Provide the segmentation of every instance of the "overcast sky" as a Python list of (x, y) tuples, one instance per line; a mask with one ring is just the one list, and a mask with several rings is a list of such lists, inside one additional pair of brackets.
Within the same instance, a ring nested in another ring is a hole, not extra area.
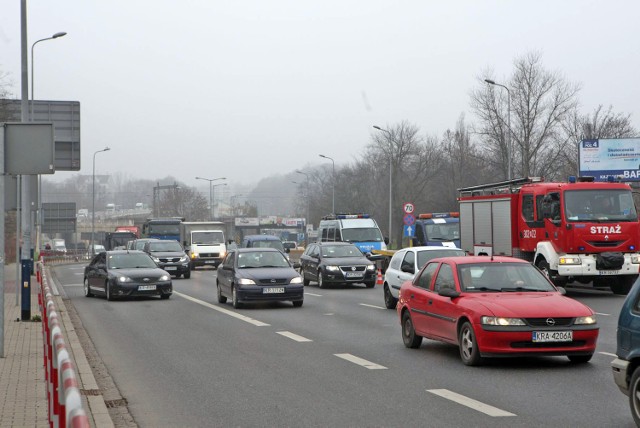
[[(371, 139), (372, 125), (387, 126), (406, 120), (418, 126), (423, 134), (440, 135), (465, 113), (468, 122), (475, 120), (469, 111), (469, 91), (478, 85), (478, 77), (489, 68), (498, 81), (510, 76), (514, 59), (534, 50), (542, 53), (544, 66), (583, 86), (579, 96), (583, 112), (591, 112), (599, 103), (632, 115), (632, 124), (640, 129), (639, 34), (640, 1), (538, 1), (470, 1), (280, 0), (233, 1), (125, 0), (94, 1), (78, 0), (34, 1), (28, 2), (28, 44), (63, 30), (69, 35), (38, 44), (35, 50), (35, 99), (80, 101), (81, 109), (82, 174), (91, 174), (93, 152), (109, 146), (112, 151), (98, 155), (96, 174), (123, 172), (132, 178), (156, 179), (171, 175), (190, 185), (207, 185), (194, 177), (227, 177), (230, 185), (254, 183), (264, 177), (312, 165), (331, 164), (320, 153), (334, 158), (338, 167), (359, 157)], [(0, 71), (9, 72), (16, 98), (20, 98), (20, 0), (2, 0), (0, 7)], [(78, 173), (58, 172), (55, 178), (65, 178)]]

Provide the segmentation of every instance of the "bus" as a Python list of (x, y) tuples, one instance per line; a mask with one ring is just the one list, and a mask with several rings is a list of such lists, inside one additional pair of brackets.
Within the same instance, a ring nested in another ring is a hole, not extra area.
[(168, 218), (148, 218), (144, 223), (142, 232), (144, 237), (166, 240), (175, 240), (180, 242), (180, 225), (186, 219), (183, 217), (170, 217)]

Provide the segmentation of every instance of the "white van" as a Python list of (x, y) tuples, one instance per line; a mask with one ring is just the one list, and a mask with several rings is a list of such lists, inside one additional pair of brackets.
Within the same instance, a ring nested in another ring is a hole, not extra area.
[(325, 216), (320, 222), (318, 229), (318, 242), (337, 241), (350, 242), (357, 246), (364, 254), (373, 250), (386, 250), (388, 241), (383, 237), (380, 229), (375, 220), (370, 218), (368, 214), (337, 214), (335, 215)]

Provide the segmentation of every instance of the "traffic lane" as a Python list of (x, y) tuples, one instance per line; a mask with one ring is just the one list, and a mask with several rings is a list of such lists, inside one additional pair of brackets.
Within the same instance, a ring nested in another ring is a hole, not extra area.
[[(293, 423), (300, 426), (385, 425), (391, 426), (398, 423), (398, 418), (394, 415), (394, 403), (386, 402), (383, 396), (369, 396), (372, 387), (381, 388), (390, 381), (377, 375), (360, 372), (365, 369), (328, 354), (276, 333), (271, 327), (267, 330), (219, 314), (185, 299), (173, 298), (169, 301), (142, 299), (109, 302), (100, 298), (84, 298), (80, 287), (68, 286), (68, 292), (99, 352), (125, 398), (135, 419), (142, 425), (155, 426), (178, 425), (203, 426), (266, 426)], [(399, 423), (416, 425), (422, 421), (416, 415), (406, 415)], [(438, 414), (429, 419), (438, 421)]]
[[(455, 372), (461, 364), (457, 355), (457, 349), (458, 348), (446, 345), (441, 345), (435, 342), (427, 341), (423, 347), (423, 348), (429, 343), (435, 344), (434, 349), (441, 349), (445, 350), (444, 361), (438, 361), (430, 365), (431, 354), (426, 356), (427, 367), (423, 371), (420, 365), (421, 361), (417, 364), (416, 368), (418, 372), (428, 373), (432, 379), (437, 372), (433, 372), (433, 364), (437, 367), (441, 367), (443, 362), (447, 364), (454, 364), (450, 370), (446, 370), (446, 372)], [(396, 350), (387, 346), (378, 346), (368, 347), (368, 349), (358, 350), (352, 350), (353, 354), (351, 355), (366, 355), (375, 361), (383, 361), (383, 356), (380, 358), (376, 357), (373, 351), (376, 349), (389, 349), (392, 351), (391, 356), (393, 361), (394, 360), (405, 355), (411, 355), (416, 354), (415, 350), (406, 350), (402, 344), (399, 332), (399, 325), (398, 327), (397, 332)], [(461, 388), (457, 388), (454, 382), (445, 375), (445, 379), (441, 380), (437, 379), (436, 385), (429, 384), (424, 386), (424, 391), (436, 389), (442, 389), (443, 384), (446, 386), (452, 385), (450, 390), (464, 393), (467, 382), (466, 376), (462, 383)], [(339, 348), (342, 348), (342, 343), (344, 343), (344, 329), (339, 329), (331, 328), (327, 331), (340, 331), (339, 337), (332, 340), (321, 341), (318, 345), (327, 346), (334, 344), (337, 344)], [(338, 301), (344, 301), (349, 294), (349, 291), (353, 291), (355, 296), (359, 298), (355, 300), (361, 300), (362, 294), (355, 294), (360, 292), (362, 290), (356, 289), (350, 290), (332, 290), (338, 293)], [(486, 396), (486, 391), (479, 390), (481, 391), (469, 391), (471, 396), (476, 398), (480, 398)], [(456, 415), (460, 414), (465, 415), (467, 411), (461, 412), (455, 410), (461, 405), (453, 403), (452, 404), (446, 403), (453, 408), (451, 408), (451, 412)], [(465, 416), (460, 421), (448, 420), (450, 426), (460, 426), (464, 425)], [(399, 390), (402, 390), (411, 382), (413, 376), (412, 376), (404, 382), (397, 384)], [(421, 393), (415, 400), (419, 400), (413, 404), (420, 406), (424, 405), (424, 399)], [(558, 358), (556, 359), (542, 359), (545, 360), (551, 360), (551, 366), (553, 367), (560, 361), (567, 361), (562, 359)], [(531, 364), (540, 365), (540, 359), (533, 359), (533, 363), (524, 363), (524, 367), (527, 368)], [(515, 421), (511, 421), (504, 426), (517, 426)], [(358, 304), (358, 309), (370, 309), (373, 313), (374, 309), (365, 307)], [(441, 397), (430, 397), (429, 400), (443, 400)], [(525, 406), (532, 407), (531, 403), (525, 400)], [(610, 382), (610, 374), (607, 366), (607, 378)], [(493, 376), (493, 373), (487, 381), (491, 384)], [(393, 311), (382, 311), (382, 313), (393, 313)], [(344, 351), (340, 349), (333, 353), (342, 352)], [(417, 389), (421, 389), (422, 385), (418, 385), (417, 384)], [(350, 345), (354, 345), (353, 341), (348, 341)], [(421, 353), (416, 353), (422, 358), (424, 357)], [(474, 368), (466, 368), (462, 366), (466, 370), (470, 369), (474, 371)], [(522, 364), (519, 359), (515, 364)], [(478, 371), (472, 373), (478, 376)], [(516, 391), (516, 394), (521, 394), (521, 391)], [(501, 399), (495, 401), (500, 402), (505, 401)], [(351, 314), (353, 312), (348, 310), (347, 313)], [(567, 362), (563, 362), (561, 366), (565, 365)], [(494, 421), (490, 424), (495, 426)], [(502, 367), (502, 363), (497, 366)], [(412, 390), (416, 388), (407, 388)], [(368, 292), (372, 290), (364, 290)], [(364, 323), (368, 325), (372, 323)], [(436, 352), (436, 358), (438, 355)]]
[[(362, 289), (355, 286), (342, 289), (315, 289), (307, 286), (307, 293), (318, 299), (326, 298), (324, 305), (309, 302), (309, 298), (305, 297), (307, 310), (311, 304), (314, 312), (305, 317), (306, 323), (301, 323), (297, 318), (293, 319), (295, 331), (305, 337), (314, 337), (314, 341), (324, 346), (346, 343), (354, 350), (352, 355), (369, 358), (373, 364), (392, 366), (399, 348), (404, 352), (413, 350), (405, 350), (401, 340), (399, 324), (394, 311), (376, 310), (374, 305), (363, 306), (362, 301), (367, 301), (366, 297), (372, 298), (371, 303), (375, 303), (378, 298), (367, 289)], [(587, 383), (579, 388), (589, 387), (593, 377), (599, 377), (598, 382), (604, 382), (609, 390), (601, 394), (595, 393), (597, 401), (618, 391), (612, 383), (608, 358), (594, 360), (593, 364), (597, 367), (594, 375), (587, 370), (593, 370), (593, 365), (573, 366), (564, 356), (551, 358), (503, 359), (489, 360), (488, 366), (500, 370), (503, 366), (518, 371), (531, 372), (530, 376), (537, 377), (541, 367), (559, 372), (552, 372), (551, 387), (561, 378), (571, 375), (576, 369), (578, 378), (585, 376)], [(425, 344), (430, 344), (444, 352), (445, 361), (438, 360), (433, 364), (438, 367), (454, 362), (449, 371), (454, 372), (458, 370), (460, 364), (457, 347), (426, 341)], [(280, 307), (257, 305), (239, 312), (251, 314), (264, 319), (279, 311)], [(523, 379), (506, 379), (499, 387), (507, 392), (507, 398), (512, 394), (522, 395), (522, 391), (514, 389), (513, 385), (521, 385)], [(514, 403), (514, 406), (523, 406), (528, 409), (520, 413), (527, 416), (530, 408), (536, 408), (528, 399), (521, 403)], [(583, 421), (588, 426), (606, 426), (607, 415), (604, 420), (599, 420), (595, 425), (589, 425), (595, 418), (590, 416)], [(495, 371), (491, 371), (484, 381), (488, 385), (494, 384)], [(485, 397), (487, 392), (481, 387), (479, 391), (472, 391), (472, 396)], [(546, 393), (550, 390), (545, 382), (541, 382), (540, 396)], [(467, 387), (468, 378), (464, 377), (459, 387), (464, 391)], [(552, 397), (546, 405), (558, 407), (556, 397)], [(563, 416), (551, 412), (550, 423)], [(395, 349), (385, 342), (390, 336), (396, 345)], [(456, 383), (446, 377), (441, 382), (450, 385)], [(536, 411), (534, 416), (529, 416), (531, 423), (539, 420)], [(571, 416), (566, 423), (572, 423), (577, 419)], [(330, 332), (339, 332), (339, 337), (332, 337)], [(392, 326), (391, 330), (384, 330), (383, 326)], [(365, 332), (372, 332), (371, 336), (367, 337)], [(572, 391), (562, 391), (566, 394), (572, 394)], [(499, 402), (504, 402), (503, 398), (497, 397)], [(478, 376), (479, 372), (475, 371), (471, 373)], [(362, 315), (368, 311), (370, 316)], [(569, 384), (577, 382), (570, 379)], [(320, 313), (322, 319), (316, 319)], [(566, 410), (571, 413), (571, 406)]]

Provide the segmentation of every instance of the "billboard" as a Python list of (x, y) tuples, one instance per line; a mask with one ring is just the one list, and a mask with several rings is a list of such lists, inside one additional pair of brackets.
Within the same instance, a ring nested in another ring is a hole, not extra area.
[(623, 181), (640, 181), (640, 138), (624, 138), (622, 139), (586, 139), (581, 141), (579, 147), (579, 172), (581, 176), (594, 176), (596, 181), (606, 181), (609, 176), (613, 176), (619, 178)]

